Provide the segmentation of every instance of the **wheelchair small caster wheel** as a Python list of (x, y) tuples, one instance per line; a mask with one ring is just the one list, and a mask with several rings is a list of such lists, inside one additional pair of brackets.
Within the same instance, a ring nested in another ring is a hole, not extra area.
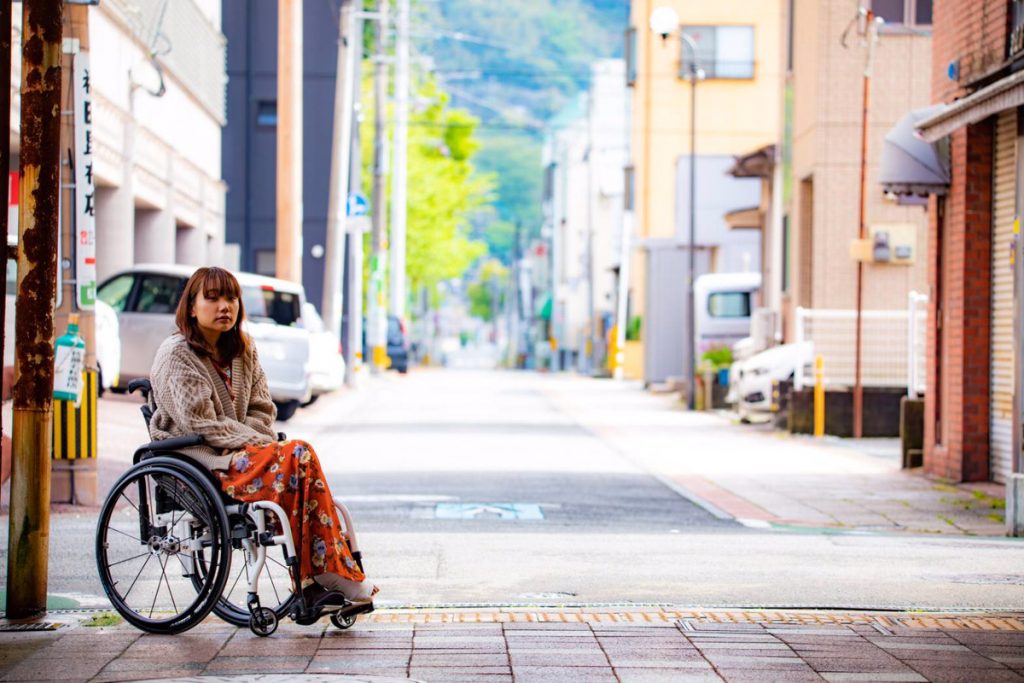
[(356, 615), (343, 615), (335, 613), (331, 615), (330, 619), (332, 624), (337, 628), (341, 630), (345, 630), (352, 627), (356, 622)]
[(278, 619), (274, 611), (269, 608), (259, 608), (256, 612), (250, 615), (249, 624), (250, 629), (256, 636), (265, 637), (274, 633), (278, 626)]

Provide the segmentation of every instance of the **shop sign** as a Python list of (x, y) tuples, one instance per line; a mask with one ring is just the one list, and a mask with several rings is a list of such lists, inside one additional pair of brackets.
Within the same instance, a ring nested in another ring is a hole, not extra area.
[(75, 94), (74, 126), (75, 130), (75, 212), (74, 231), (75, 259), (75, 276), (78, 308), (86, 310), (94, 308), (96, 292), (95, 229), (95, 188), (93, 172), (94, 144), (92, 125), (92, 109), (89, 55), (84, 51), (74, 56), (73, 71)]

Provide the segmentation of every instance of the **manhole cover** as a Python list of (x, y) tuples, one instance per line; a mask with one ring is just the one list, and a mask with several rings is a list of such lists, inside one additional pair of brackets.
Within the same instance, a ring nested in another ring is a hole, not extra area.
[(15, 632), (38, 631), (53, 631), (61, 628), (64, 624), (52, 622), (33, 622), (35, 623), (12, 624), (0, 624), (0, 632)]

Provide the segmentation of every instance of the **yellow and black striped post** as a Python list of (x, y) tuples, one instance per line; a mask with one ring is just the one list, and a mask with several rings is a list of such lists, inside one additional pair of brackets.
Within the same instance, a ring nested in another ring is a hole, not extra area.
[(72, 401), (53, 400), (53, 447), (52, 456), (54, 460), (75, 460), (96, 458), (97, 450), (97, 422), (98, 372), (87, 371), (83, 373), (84, 382), (82, 400), (78, 406)]

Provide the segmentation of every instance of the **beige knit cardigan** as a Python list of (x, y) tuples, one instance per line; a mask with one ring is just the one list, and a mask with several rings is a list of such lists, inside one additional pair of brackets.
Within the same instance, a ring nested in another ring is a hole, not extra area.
[(203, 435), (206, 445), (180, 450), (211, 470), (225, 469), (229, 467), (232, 454), (248, 445), (261, 445), (276, 441), (278, 437), (272, 426), (276, 416), (276, 408), (271, 398), (266, 378), (251, 340), (245, 353), (233, 360), (231, 368), (233, 401), (224, 382), (208, 357), (202, 357), (193, 351), (181, 334), (175, 333), (163, 342), (158, 350), (151, 370), (152, 400), (155, 404), (149, 431), (152, 439), (158, 440), (193, 434)]

